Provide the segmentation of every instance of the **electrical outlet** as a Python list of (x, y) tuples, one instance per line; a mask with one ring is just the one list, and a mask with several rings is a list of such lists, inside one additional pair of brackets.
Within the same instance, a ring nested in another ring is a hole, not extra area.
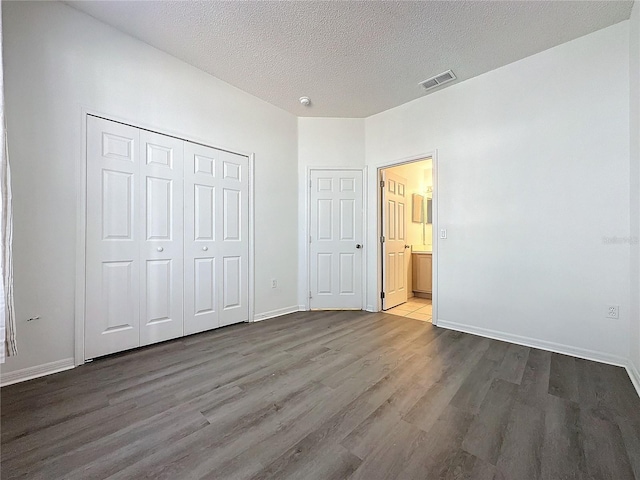
[(606, 316), (608, 318), (614, 319), (618, 319), (619, 317), (619, 306), (617, 305), (607, 305)]
[(271, 279), (271, 288), (277, 288), (277, 280), (275, 279)]

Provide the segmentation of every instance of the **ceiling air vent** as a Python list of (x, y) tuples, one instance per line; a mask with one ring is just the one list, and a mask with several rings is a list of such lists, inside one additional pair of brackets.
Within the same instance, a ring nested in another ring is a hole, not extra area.
[(445, 83), (447, 83), (456, 79), (455, 74), (450, 70), (446, 71), (446, 72), (439, 74), (424, 81), (418, 84), (426, 90), (430, 90), (439, 86)]

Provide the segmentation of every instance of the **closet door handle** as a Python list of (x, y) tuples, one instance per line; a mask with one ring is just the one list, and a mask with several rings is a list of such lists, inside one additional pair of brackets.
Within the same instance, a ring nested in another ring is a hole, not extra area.
[(164, 248), (163, 250), (163, 247), (158, 247), (157, 250), (159, 252), (163, 252)]
[(208, 251), (208, 247), (207, 246), (203, 246), (202, 249), (204, 251)]

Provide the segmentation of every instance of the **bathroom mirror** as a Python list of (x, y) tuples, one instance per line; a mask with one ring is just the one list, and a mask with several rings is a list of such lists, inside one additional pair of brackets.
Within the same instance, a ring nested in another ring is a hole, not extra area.
[(422, 223), (424, 216), (423, 212), (424, 198), (422, 195), (413, 193), (412, 196), (412, 222), (418, 223)]
[(428, 224), (432, 224), (432, 199), (430, 198), (426, 198), (426, 212), (425, 223)]

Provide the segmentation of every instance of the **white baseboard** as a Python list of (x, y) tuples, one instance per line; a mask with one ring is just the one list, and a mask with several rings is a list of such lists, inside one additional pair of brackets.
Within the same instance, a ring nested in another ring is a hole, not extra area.
[(73, 357), (61, 360), (52, 362), (36, 366), (10, 372), (0, 374), (0, 386), (4, 387), (9, 385), (44, 376), (75, 368), (75, 363)]
[(516, 335), (498, 331), (455, 322), (451, 322), (441, 319), (437, 319), (437, 326), (444, 328), (477, 335), (493, 339), (517, 344), (581, 358), (598, 362), (627, 368), (629, 363), (626, 358), (604, 352), (580, 348), (534, 338)]
[(372, 305), (367, 305), (365, 309), (367, 312), (371, 312), (373, 313), (377, 312), (376, 308)]
[(284, 315), (304, 310), (304, 308), (297, 305), (287, 307), (275, 310), (264, 312), (259, 314), (255, 314), (253, 320), (255, 322), (264, 320)]
[(630, 361), (626, 367), (627, 372), (639, 396), (640, 396), (640, 373), (635, 365)]

